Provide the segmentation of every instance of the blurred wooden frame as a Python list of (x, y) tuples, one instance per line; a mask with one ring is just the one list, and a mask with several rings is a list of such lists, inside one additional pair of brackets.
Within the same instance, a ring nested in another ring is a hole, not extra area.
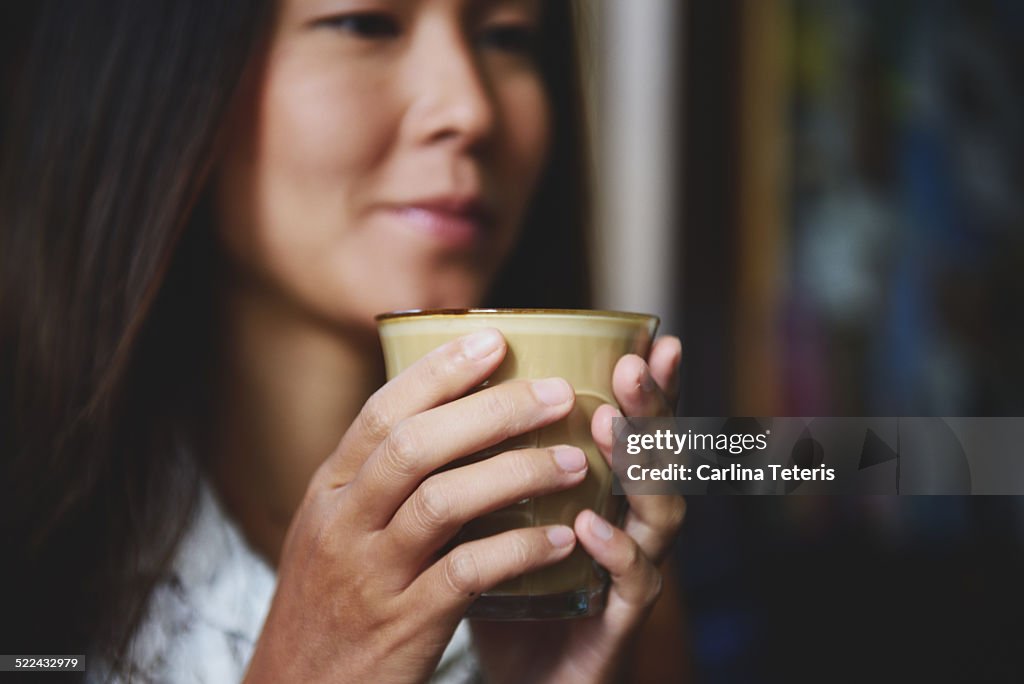
[(733, 327), (735, 338), (734, 411), (736, 415), (761, 416), (774, 415), (782, 410), (779, 366), (781, 357), (778, 313), (784, 285), (780, 278), (786, 270), (780, 245), (784, 244), (788, 215), (787, 197), (790, 142), (787, 137), (788, 98), (790, 90), (787, 67), (789, 35), (790, 0), (742, 0), (738, 3), (739, 63), (737, 135), (738, 140), (737, 279)]

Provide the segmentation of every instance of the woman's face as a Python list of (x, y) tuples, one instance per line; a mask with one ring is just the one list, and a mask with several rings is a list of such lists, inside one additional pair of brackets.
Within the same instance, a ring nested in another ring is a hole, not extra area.
[(281, 0), (266, 51), (232, 119), (227, 153), (215, 176), (219, 237), (229, 260), (233, 283), (337, 324), (370, 326), (373, 314), (396, 309), (478, 305), (504, 256), (509, 252), (543, 164), (549, 136), (547, 101), (532, 47), (541, 19), (540, 0)]

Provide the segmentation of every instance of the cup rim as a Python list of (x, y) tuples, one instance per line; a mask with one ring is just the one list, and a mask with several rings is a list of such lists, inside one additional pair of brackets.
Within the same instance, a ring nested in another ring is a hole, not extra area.
[(378, 314), (374, 317), (377, 323), (415, 317), (436, 316), (469, 316), (478, 315), (482, 316), (536, 314), (562, 315), (574, 317), (593, 317), (617, 319), (628, 319), (645, 322), (654, 321), (660, 323), (660, 317), (654, 314), (613, 310), (595, 309), (522, 308), (437, 308), (435, 309), (411, 309), (394, 311)]

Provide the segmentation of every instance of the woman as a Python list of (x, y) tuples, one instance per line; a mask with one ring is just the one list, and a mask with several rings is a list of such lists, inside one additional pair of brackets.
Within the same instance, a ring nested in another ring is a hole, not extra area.
[[(580, 543), (613, 577), (607, 609), (599, 618), (546, 624), (479, 624), (472, 629), (480, 670), (487, 681), (603, 681), (613, 676), (661, 586), (656, 566), (683, 517), (681, 498), (637, 497), (621, 531), (585, 511), (573, 525), (520, 530), (440, 552), (461, 523), (502, 504), (575, 485), (586, 471), (579, 451), (520, 450), (434, 476), (435, 469), (489, 443), (560, 419), (573, 405), (572, 389), (559, 378), (499, 386), (463, 397), (501, 363), (505, 342), (492, 330), (445, 346), (384, 386), (372, 315), (390, 309), (492, 305), (584, 306), (580, 134), (569, 4), (531, 0), (281, 0), (275, 4), (54, 0), (23, 11), (24, 47), (16, 57), (4, 135), (0, 309), (3, 402), (0, 429), (10, 491), (4, 531), (20, 561), (4, 583), (6, 650), (91, 651), (94, 678), (296, 681), (422, 681), (432, 674), (474, 596), (505, 579), (557, 561)], [(625, 356), (615, 369), (615, 395), (627, 415), (669, 414), (680, 352), (677, 339), (662, 338), (646, 360)], [(219, 625), (223, 643), (195, 637), (224, 616), (209, 607), (249, 585), (244, 624)], [(594, 415), (594, 437), (608, 452), (612, 406)], [(451, 647), (444, 665), (452, 677), (468, 658)]]

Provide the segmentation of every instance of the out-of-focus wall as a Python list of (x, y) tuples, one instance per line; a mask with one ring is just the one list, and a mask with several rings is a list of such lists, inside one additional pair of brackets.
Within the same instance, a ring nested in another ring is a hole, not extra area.
[(597, 307), (654, 312), (662, 317), (662, 332), (680, 332), (675, 314), (681, 281), (677, 276), (676, 210), (683, 185), (679, 173), (677, 136), (682, 118), (678, 107), (681, 85), (678, 44), (683, 4), (675, 0), (586, 0), (579, 5), (591, 39), (584, 62), (593, 69), (590, 76), (595, 152), (595, 201), (597, 238), (593, 247), (596, 279), (596, 303)]

